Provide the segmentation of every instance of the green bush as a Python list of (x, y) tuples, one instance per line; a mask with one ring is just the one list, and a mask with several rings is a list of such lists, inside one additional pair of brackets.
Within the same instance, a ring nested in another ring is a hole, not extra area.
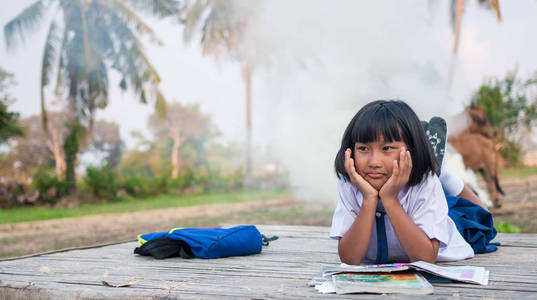
[(176, 179), (172, 179), (170, 174), (167, 172), (157, 176), (149, 176), (136, 174), (131, 172), (123, 174), (118, 181), (118, 187), (123, 193), (133, 197), (151, 197), (164, 194), (195, 194), (208, 191), (234, 191), (243, 187), (244, 175), (242, 171), (238, 170), (229, 174), (222, 174), (219, 169), (214, 169), (207, 167), (201, 167), (196, 169), (189, 167), (185, 167)]
[(182, 170), (176, 179), (172, 179), (171, 176), (167, 175), (167, 183), (166, 187), (168, 192), (183, 194), (195, 194), (200, 192), (213, 191), (231, 191), (236, 190), (242, 187), (244, 176), (240, 170), (225, 175), (221, 173), (219, 169), (202, 166), (197, 168), (187, 167)]
[(144, 185), (142, 184), (142, 180), (141, 176), (137, 176), (132, 174), (127, 174), (129, 175), (124, 175), (122, 176), (119, 184), (120, 188), (121, 189), (127, 194), (134, 197), (143, 195), (145, 192)]
[(118, 186), (116, 180), (117, 174), (111, 170), (111, 168), (107, 165), (100, 167), (93, 167), (91, 166), (86, 169), (86, 173), (83, 180), (85, 184), (89, 189), (93, 196), (101, 200), (116, 200), (117, 196)]
[(177, 190), (184, 189), (185, 189), (193, 185), (195, 180), (195, 175), (193, 169), (189, 167), (187, 167), (179, 173), (178, 177), (175, 179), (171, 179), (170, 183), (171, 185), (170, 187)]
[(520, 165), (520, 158), (523, 154), (522, 151), (521, 146), (511, 141), (508, 140), (504, 143), (504, 147), (499, 151), (501, 151), (501, 155), (505, 158), (508, 164), (508, 166), (513, 167), (519, 165)]
[(154, 176), (147, 176), (135, 174), (129, 173), (131, 174), (123, 174), (118, 185), (119, 185), (119, 189), (123, 190), (127, 194), (133, 197), (143, 197), (156, 196), (162, 194), (166, 194), (170, 187), (170, 180), (169, 176), (165, 175)]
[(31, 189), (39, 191), (39, 198), (40, 202), (51, 204), (54, 204), (59, 201), (60, 198), (66, 194), (67, 190), (67, 184), (63, 181), (57, 178), (55, 171), (50, 168), (44, 167), (39, 167), (32, 175)]
[(473, 102), (483, 109), (491, 126), (494, 130), (495, 134), (495, 142), (501, 144), (505, 143), (505, 147), (501, 151), (503, 157), (506, 159), (510, 166), (516, 166), (521, 158), (521, 149), (520, 145), (523, 137), (516, 133), (527, 131), (529, 133), (534, 132), (537, 122), (537, 103), (534, 98), (534, 92), (537, 85), (537, 73), (524, 80), (518, 76), (516, 71), (510, 72), (502, 79), (494, 78), (489, 80), (481, 85), (473, 97)]
[(146, 181), (147, 181), (146, 185), (148, 194), (151, 196), (154, 196), (162, 194), (167, 194), (168, 192), (169, 187), (170, 183), (170, 176), (165, 174), (161, 175), (160, 175), (152, 177), (147, 177)]
[(209, 184), (210, 190), (219, 191), (231, 191), (239, 189), (243, 187), (245, 176), (241, 169), (235, 171), (228, 174), (222, 174), (219, 169), (214, 169), (208, 168), (207, 178)]
[(495, 224), (495, 227), (498, 233), (519, 233), (521, 232), (520, 228), (512, 224), (503, 222), (500, 222)]

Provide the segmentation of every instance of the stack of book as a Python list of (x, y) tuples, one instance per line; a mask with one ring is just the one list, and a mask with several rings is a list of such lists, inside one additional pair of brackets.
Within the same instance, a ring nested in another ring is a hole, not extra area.
[(309, 285), (314, 287), (321, 293), (335, 293), (339, 294), (356, 293), (393, 293), (416, 294), (430, 294), (434, 292), (434, 288), (429, 281), (433, 282), (447, 282), (456, 281), (482, 285), (488, 285), (489, 271), (482, 267), (468, 266), (441, 266), (421, 261), (409, 263), (398, 263), (374, 265), (323, 265), (320, 274), (312, 279)]

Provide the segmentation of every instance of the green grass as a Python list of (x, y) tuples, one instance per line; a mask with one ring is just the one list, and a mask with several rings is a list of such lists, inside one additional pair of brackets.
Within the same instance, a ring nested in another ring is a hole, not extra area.
[(520, 233), (521, 231), (521, 229), (517, 226), (510, 223), (504, 222), (497, 222), (495, 225), (495, 227), (498, 233)]
[(242, 191), (241, 192), (211, 193), (179, 196), (175, 195), (163, 195), (151, 198), (141, 199), (128, 197), (116, 202), (83, 205), (73, 208), (57, 207), (59, 208), (43, 207), (26, 207), (0, 210), (0, 224), (45, 220), (63, 218), (112, 213), (123, 213), (167, 208), (224, 203), (237, 203), (255, 200), (265, 200), (279, 198), (292, 195), (287, 191)]
[(537, 175), (537, 166), (532, 166), (534, 167), (524, 167), (510, 168), (502, 170), (500, 175), (501, 175), (502, 180), (504, 178), (524, 178)]

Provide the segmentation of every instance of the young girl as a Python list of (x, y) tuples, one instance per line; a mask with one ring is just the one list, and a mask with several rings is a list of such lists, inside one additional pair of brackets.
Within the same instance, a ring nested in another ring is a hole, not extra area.
[(333, 218), (330, 236), (339, 240), (338, 250), (341, 261), (348, 264), (359, 264), (364, 260), (380, 263), (391, 261), (414, 261), (421, 260), (433, 263), (437, 261), (453, 261), (473, 257), (474, 253), (471, 247), (458, 232), (454, 222), (448, 217), (448, 207), (442, 186), (435, 172), (439, 167), (419, 119), (413, 110), (405, 102), (378, 100), (365, 105), (353, 118), (345, 130), (340, 148), (335, 159), (335, 169), (339, 178), (338, 187), (339, 200)]

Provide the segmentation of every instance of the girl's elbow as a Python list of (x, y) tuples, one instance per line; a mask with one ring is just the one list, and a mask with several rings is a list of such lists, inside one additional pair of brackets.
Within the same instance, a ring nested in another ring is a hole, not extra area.
[(410, 257), (411, 262), (418, 261), (425, 261), (425, 262), (434, 264), (436, 262), (437, 256), (438, 253), (434, 251), (430, 253), (422, 253), (413, 257)]
[(342, 249), (341, 244), (338, 250), (338, 254), (341, 261), (343, 263), (350, 265), (358, 265), (362, 262), (363, 258), (363, 257), (352, 251), (345, 251), (345, 249)]
[(423, 261), (428, 263), (435, 264), (436, 260), (436, 256), (425, 256), (421, 257), (418, 257), (412, 260), (413, 262), (416, 261)]
[(350, 256), (348, 256), (342, 255), (340, 252), (340, 258), (341, 262), (350, 265), (360, 265), (362, 260), (362, 258)]

